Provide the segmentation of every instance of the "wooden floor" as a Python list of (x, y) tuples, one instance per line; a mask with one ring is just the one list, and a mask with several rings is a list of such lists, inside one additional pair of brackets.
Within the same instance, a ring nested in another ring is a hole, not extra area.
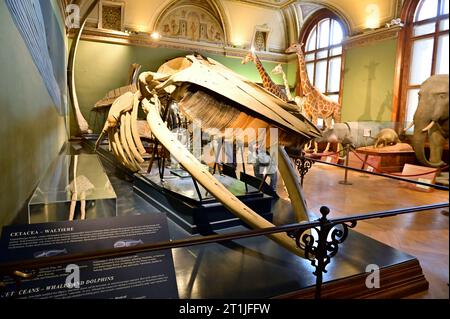
[[(385, 210), (445, 202), (449, 200), (448, 193), (441, 191), (424, 192), (406, 188), (401, 182), (390, 179), (353, 172), (349, 172), (349, 180), (354, 184), (350, 186), (340, 185), (339, 181), (343, 180), (344, 174), (343, 169), (321, 164), (315, 164), (304, 179), (304, 190), (308, 205), (311, 211), (318, 214), (320, 207), (325, 205), (331, 209), (330, 217), (339, 217)], [(393, 247), (417, 257), (420, 262), (430, 286), (428, 291), (409, 297), (413, 298), (449, 298), (449, 217), (440, 210), (435, 210), (386, 218), (359, 222), (355, 230)], [(282, 197), (286, 197), (283, 186), (279, 184), (278, 189)]]

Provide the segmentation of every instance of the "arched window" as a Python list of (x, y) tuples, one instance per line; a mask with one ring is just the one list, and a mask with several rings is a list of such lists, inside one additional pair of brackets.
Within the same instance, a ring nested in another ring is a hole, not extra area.
[(418, 103), (418, 94), (421, 84), (430, 76), (436, 74), (449, 74), (449, 0), (412, 0), (406, 18), (406, 31), (405, 52), (402, 96), (401, 103), (400, 121), (405, 121), (405, 124), (412, 122)]
[(342, 42), (346, 34), (346, 30), (343, 24), (336, 15), (326, 9), (322, 9), (306, 22), (300, 40), (304, 45), (306, 66), (310, 82), (321, 92), (337, 102), (340, 102), (342, 65)]

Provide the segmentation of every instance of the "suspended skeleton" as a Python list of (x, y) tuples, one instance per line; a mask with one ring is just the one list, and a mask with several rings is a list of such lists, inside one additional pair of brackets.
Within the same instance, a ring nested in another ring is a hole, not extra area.
[[(313, 138), (320, 136), (320, 131), (298, 111), (296, 106), (285, 102), (215, 61), (211, 59), (197, 56), (189, 56), (169, 61), (156, 72), (144, 72), (139, 77), (139, 90), (135, 94), (127, 93), (118, 98), (113, 104), (109, 113), (108, 119), (96, 144), (98, 146), (104, 136), (108, 135), (111, 149), (118, 161), (133, 171), (140, 171), (145, 151), (140, 140), (137, 128), (137, 115), (140, 104), (147, 115), (146, 119), (153, 136), (191, 175), (201, 185), (230, 211), (253, 228), (265, 228), (274, 226), (243, 203), (223, 186), (209, 171), (172, 133), (169, 127), (175, 127), (187, 119), (190, 122), (201, 120), (201, 128), (203, 132), (209, 132), (222, 139), (225, 135), (225, 130), (231, 128), (244, 130), (249, 129), (260, 130), (264, 128), (266, 147), (273, 147), (271, 137), (273, 127), (278, 129), (278, 168), (288, 191), (297, 221), (304, 221), (308, 219), (307, 208), (294, 167), (282, 146), (301, 148)], [(268, 236), (295, 254), (301, 254), (292, 238), (283, 233)], [(255, 142), (255, 137), (242, 134), (235, 136), (236, 140), (247, 145)]]

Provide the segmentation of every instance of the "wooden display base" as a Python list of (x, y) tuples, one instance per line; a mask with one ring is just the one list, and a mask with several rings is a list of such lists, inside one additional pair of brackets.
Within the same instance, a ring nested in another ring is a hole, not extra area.
[[(411, 295), (418, 292), (423, 291), (428, 289), (428, 283), (425, 278), (420, 265), (416, 258), (409, 261), (385, 268), (380, 270), (380, 288), (367, 289), (366, 285), (366, 281), (368, 274), (361, 274), (351, 277), (327, 283), (322, 286), (322, 299), (396, 299)], [(313, 299), (315, 294), (315, 288), (313, 287), (296, 292), (276, 297), (276, 299)]]
[(379, 148), (374, 148), (373, 146), (358, 148), (356, 151), (364, 161), (363, 162), (354, 156), (350, 161), (350, 166), (361, 169), (371, 170), (369, 167), (375, 166), (375, 168), (384, 172), (392, 173), (393, 172), (401, 172), (405, 164), (410, 163), (415, 163), (415, 152), (409, 144), (399, 143), (397, 145)]

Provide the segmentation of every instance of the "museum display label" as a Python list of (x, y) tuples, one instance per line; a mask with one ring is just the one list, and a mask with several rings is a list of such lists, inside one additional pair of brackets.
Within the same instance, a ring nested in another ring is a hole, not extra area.
[[(55, 298), (100, 299), (162, 298), (167, 299), (178, 298), (176, 279), (171, 250), (162, 250), (121, 257), (87, 261), (74, 264), (40, 269), (38, 276), (34, 279), (23, 281), (17, 291), (14, 281), (7, 281), (7, 286), (0, 296), (0, 298), (35, 298), (40, 299)], [(169, 235), (166, 214), (153, 214), (68, 222), (61, 222), (14, 226), (7, 226), (3, 228), (0, 244), (0, 262), (28, 260), (108, 249), (168, 241)]]

